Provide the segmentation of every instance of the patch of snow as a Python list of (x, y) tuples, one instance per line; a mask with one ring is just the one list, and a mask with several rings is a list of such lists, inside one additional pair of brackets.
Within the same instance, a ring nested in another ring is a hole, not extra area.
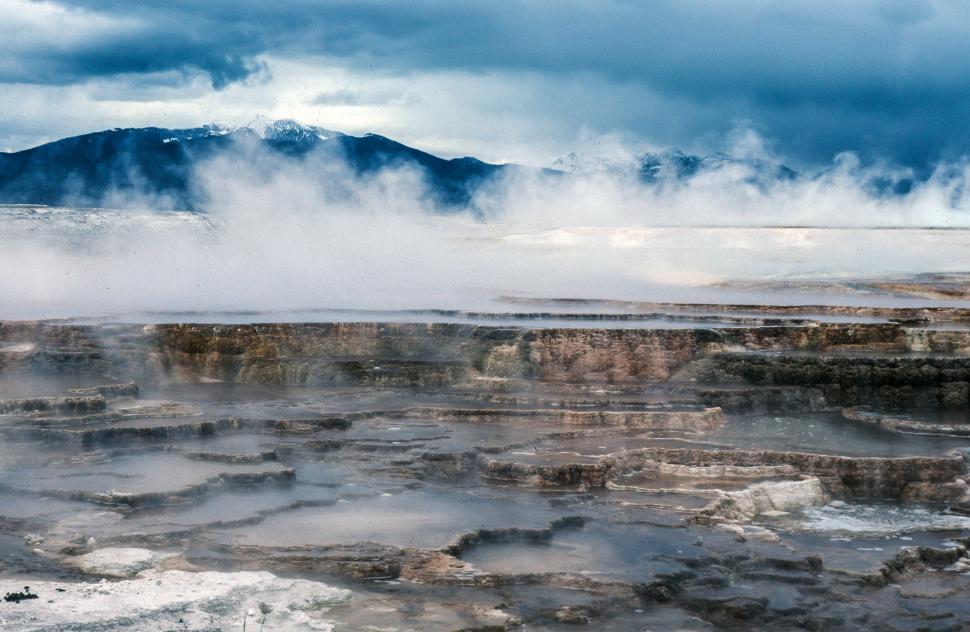
[(208, 137), (226, 135), (236, 131), (234, 128), (215, 123), (210, 123), (197, 128), (191, 128), (172, 130), (173, 136), (161, 140), (165, 144), (169, 143)]
[(310, 630), (333, 631), (335, 623), (327, 612), (330, 607), (348, 602), (353, 597), (350, 591), (311, 581), (280, 578), (267, 572), (191, 572), (176, 570), (160, 571), (146, 570), (133, 579), (112, 582), (80, 583), (7, 579), (0, 581), (0, 592), (20, 591), (26, 584), (40, 599), (6, 604), (0, 612), (0, 629), (31, 631), (62, 629), (128, 630), (134, 632), (145, 632), (169, 629), (188, 630), (230, 630), (259, 629), (261, 622), (265, 630), (283, 631)]
[(80, 208), (10, 205), (0, 204), (0, 232), (13, 238), (20, 236), (33, 236), (39, 232), (52, 237), (64, 237), (81, 240), (92, 236), (113, 234), (118, 236), (134, 234), (139, 232), (176, 231), (186, 230), (201, 233), (207, 232), (216, 226), (214, 220), (202, 214), (184, 211), (114, 210), (95, 208)]

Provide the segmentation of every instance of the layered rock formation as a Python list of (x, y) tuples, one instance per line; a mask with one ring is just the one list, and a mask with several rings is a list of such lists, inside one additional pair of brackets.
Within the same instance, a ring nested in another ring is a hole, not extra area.
[[(346, 323), (223, 325), (89, 325), (59, 322), (0, 322), (0, 580), (12, 595), (27, 585), (40, 597), (0, 603), (0, 619), (42, 629), (98, 619), (106, 627), (168, 625), (190, 629), (250, 625), (401, 629), (711, 629), (961, 629), (968, 626), (970, 499), (964, 455), (970, 447), (970, 332), (959, 310), (809, 309), (652, 305), (651, 319), (668, 317), (672, 327), (631, 328), (637, 313), (609, 314), (590, 327), (513, 327), (499, 314), (476, 316), (483, 324)], [(110, 578), (97, 595), (117, 596), (114, 613), (83, 583), (88, 577)], [(216, 591), (179, 598), (205, 581)]]

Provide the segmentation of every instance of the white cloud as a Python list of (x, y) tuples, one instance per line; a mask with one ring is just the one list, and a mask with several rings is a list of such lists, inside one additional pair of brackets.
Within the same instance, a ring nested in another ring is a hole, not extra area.
[(36, 2), (28, 0), (5, 0), (0, 6), (0, 53), (4, 63), (16, 63), (17, 57), (50, 50), (70, 50), (105, 37), (121, 34), (136, 27), (137, 21), (130, 18), (112, 16), (69, 7), (53, 2)]
[[(0, 91), (0, 146), (18, 150), (58, 138), (117, 127), (192, 127), (212, 121), (242, 126), (259, 116), (271, 119), (288, 118), (352, 134), (379, 133), (418, 148), (447, 157), (472, 155), (488, 161), (546, 165), (569, 151), (588, 151), (603, 155), (623, 145), (625, 153), (645, 151), (656, 143), (671, 142), (678, 128), (676, 121), (666, 126), (668, 133), (649, 140), (623, 129), (642, 120), (664, 121), (672, 108), (704, 117), (704, 112), (686, 102), (672, 101), (635, 84), (615, 86), (591, 74), (568, 79), (547, 77), (531, 72), (476, 73), (449, 71), (398, 74), (368, 73), (341, 67), (332, 60), (315, 58), (285, 59), (266, 57), (267, 74), (214, 91), (204, 76), (172, 77), (170, 72), (137, 78), (122, 76), (69, 85), (10, 84)], [(615, 123), (614, 102), (632, 100), (641, 104), (630, 120)], [(342, 91), (352, 87), (355, 104), (321, 102), (319, 95)]]

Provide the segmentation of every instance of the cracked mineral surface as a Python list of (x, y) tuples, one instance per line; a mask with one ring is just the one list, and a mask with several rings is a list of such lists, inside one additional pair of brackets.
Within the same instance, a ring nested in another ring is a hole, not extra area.
[(392, 311), (351, 322), (348, 314), (319, 312), (321, 323), (181, 324), (50, 321), (0, 322), (0, 593), (38, 596), (0, 602), (0, 629), (23, 630), (656, 630), (964, 630), (970, 628), (970, 500), (966, 462), (970, 446), (970, 311), (957, 307), (892, 307), (700, 305), (508, 298), (516, 312)]

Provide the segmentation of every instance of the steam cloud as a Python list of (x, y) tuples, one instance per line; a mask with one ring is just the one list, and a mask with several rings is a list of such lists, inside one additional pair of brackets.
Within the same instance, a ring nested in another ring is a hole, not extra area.
[[(304, 161), (282, 161), (242, 142), (235, 153), (205, 164), (196, 175), (197, 193), (207, 204), (207, 215), (149, 212), (6, 209), (0, 219), (0, 318), (35, 318), (183, 310), (298, 310), (308, 308), (394, 309), (432, 307), (485, 308), (500, 294), (666, 300), (715, 300), (707, 284), (731, 279), (861, 277), (935, 271), (966, 271), (970, 266), (970, 194), (965, 193), (970, 171), (966, 163), (946, 165), (906, 195), (872, 194), (866, 182), (897, 176), (885, 167), (862, 168), (851, 155), (841, 155), (823, 177), (758, 185), (742, 165), (730, 165), (684, 182), (644, 186), (625, 173), (596, 173), (564, 177), (518, 172), (481, 189), (467, 210), (447, 213), (435, 207), (420, 171), (394, 166), (368, 176), (355, 175), (335, 157), (323, 154)], [(128, 199), (114, 201), (130, 208), (145, 208), (158, 200)]]

